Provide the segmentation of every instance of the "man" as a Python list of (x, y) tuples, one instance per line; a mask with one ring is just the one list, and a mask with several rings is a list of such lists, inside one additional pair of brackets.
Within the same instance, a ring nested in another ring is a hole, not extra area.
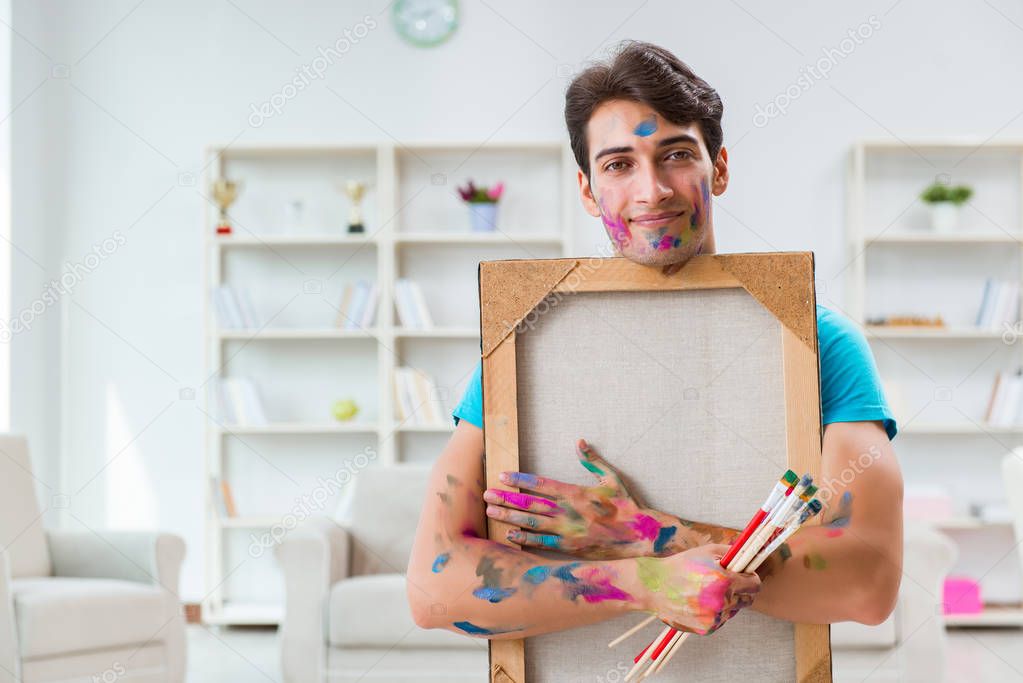
[[(479, 366), (454, 414), (456, 431), (434, 466), (408, 570), (408, 596), (417, 624), (488, 638), (519, 638), (596, 622), (633, 610), (649, 611), (676, 628), (703, 634), (714, 631), (744, 607), (796, 622), (826, 623), (848, 620), (877, 625), (891, 613), (897, 597), (902, 563), (902, 479), (890, 442), (898, 431), (882, 393), (874, 359), (862, 335), (849, 321), (819, 305), (817, 309), (824, 431), (821, 488), (825, 525), (801, 529), (753, 575), (725, 571), (716, 563), (738, 531), (678, 518), (669, 511), (642, 509), (628, 493), (612, 466), (581, 439), (578, 445), (579, 462), (599, 480), (590, 488), (547, 479), (534, 473), (505, 472), (501, 481), (527, 493), (483, 489), (483, 420)], [(618, 254), (672, 275), (694, 254), (715, 252), (712, 195), (722, 195), (728, 186), (728, 154), (722, 143), (722, 104), (716, 92), (666, 49), (629, 41), (609, 63), (595, 65), (576, 77), (566, 92), (565, 118), (577, 163), (580, 197), (589, 214), (599, 217)], [(485, 539), (484, 515), (519, 526), (508, 534), (521, 550)], [(580, 559), (570, 562), (548, 562), (528, 548), (556, 548)]]

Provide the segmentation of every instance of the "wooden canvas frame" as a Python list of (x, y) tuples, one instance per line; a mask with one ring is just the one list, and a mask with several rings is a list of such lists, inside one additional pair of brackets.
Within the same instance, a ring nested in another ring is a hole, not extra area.
[[(519, 469), (519, 432), (516, 383), (516, 327), (547, 295), (595, 292), (696, 290), (743, 288), (781, 322), (787, 458), (790, 469), (819, 477), (821, 465), (821, 425), (813, 252), (787, 252), (760, 254), (699, 255), (690, 260), (679, 272), (667, 277), (657, 268), (639, 265), (623, 258), (597, 258), (487, 261), (480, 263), (481, 341), (483, 361), (485, 466), (487, 487), (509, 489), (498, 481), (499, 471)], [(828, 625), (796, 624), (795, 629), (796, 680), (808, 683), (831, 682), (830, 630)], [(490, 680), (496, 683), (526, 683), (524, 640), (490, 640)], [(508, 525), (488, 518), (489, 537), (505, 544)]]

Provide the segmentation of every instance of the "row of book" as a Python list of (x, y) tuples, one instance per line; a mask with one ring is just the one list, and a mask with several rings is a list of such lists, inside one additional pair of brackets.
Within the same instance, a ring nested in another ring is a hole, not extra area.
[(1014, 373), (1008, 372), (1002, 372), (997, 375), (995, 381), (985, 414), (985, 420), (990, 426), (1009, 427), (1019, 424), (1020, 401), (1023, 396), (1023, 369)]
[[(380, 294), (378, 283), (361, 280), (344, 285), (335, 324), (336, 328), (348, 330), (369, 329), (376, 323)], [(214, 312), (220, 329), (259, 329), (264, 323), (253, 306), (248, 291), (225, 284), (216, 287), (213, 291)], [(432, 329), (434, 324), (420, 285), (413, 281), (402, 278), (395, 282), (395, 306), (401, 326), (407, 329)]]
[(395, 371), (395, 401), (397, 418), (404, 423), (422, 426), (438, 426), (447, 424), (447, 416), (443, 408), (435, 382), (426, 372), (410, 367), (397, 367)]
[(255, 310), (247, 290), (234, 288), (230, 285), (223, 284), (216, 287), (212, 296), (215, 314), (220, 328), (225, 329), (256, 329), (262, 326), (262, 322)]
[(249, 377), (241, 376), (219, 378), (214, 385), (217, 413), (221, 422), (227, 425), (240, 426), (263, 426), (267, 424), (267, 420), (262, 401), (255, 384)]
[(991, 278), (986, 278), (982, 302), (975, 321), (976, 326), (987, 329), (1000, 329), (1006, 324), (1015, 324), (1019, 316), (1019, 299), (1020, 293), (1018, 281), (1004, 280), (995, 280)]
[(213, 477), (210, 481), (211, 485), (211, 494), (213, 503), (218, 515), (222, 518), (229, 518), (237, 516), (237, 511), (231, 488), (227, 481), (217, 477)]
[(370, 283), (364, 280), (360, 280), (354, 284), (346, 284), (343, 291), (336, 321), (336, 327), (348, 330), (367, 329), (373, 326), (375, 322), (379, 298), (379, 288), (376, 282)]
[(421, 288), (417, 282), (402, 278), (395, 282), (395, 304), (401, 326), (407, 329), (433, 329), (433, 324), (432, 318), (428, 309)]

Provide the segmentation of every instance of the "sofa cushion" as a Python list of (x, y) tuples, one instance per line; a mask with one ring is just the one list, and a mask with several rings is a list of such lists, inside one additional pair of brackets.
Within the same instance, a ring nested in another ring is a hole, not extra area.
[(429, 466), (418, 465), (376, 466), (361, 470), (348, 487), (339, 504), (338, 521), (352, 535), (350, 575), (357, 576), (370, 574), (403, 572), (407, 567), (417, 524), (427, 489), (430, 471)]
[(342, 580), (333, 586), (329, 598), (329, 640), (334, 647), (341, 647), (464, 648), (478, 648), (471, 638), (441, 629), (422, 629), (415, 624), (409, 608), (404, 575), (398, 574), (375, 574)]
[(18, 579), (11, 582), (21, 656), (27, 659), (142, 643), (159, 638), (161, 629), (167, 625), (167, 597), (161, 588), (142, 583), (109, 579), (52, 577)]

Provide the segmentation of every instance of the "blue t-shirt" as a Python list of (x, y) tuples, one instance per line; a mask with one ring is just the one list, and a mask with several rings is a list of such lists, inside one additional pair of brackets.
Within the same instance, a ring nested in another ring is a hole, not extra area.
[[(883, 393), (879, 375), (873, 355), (865, 337), (848, 318), (817, 304), (816, 309), (821, 382), (820, 381), (822, 424), (881, 420), (890, 440), (897, 434), (897, 426)], [(455, 425), (463, 418), (481, 429), (483, 411), (481, 378), (482, 366), (481, 362), (476, 368), (460, 402), (453, 412)]]

